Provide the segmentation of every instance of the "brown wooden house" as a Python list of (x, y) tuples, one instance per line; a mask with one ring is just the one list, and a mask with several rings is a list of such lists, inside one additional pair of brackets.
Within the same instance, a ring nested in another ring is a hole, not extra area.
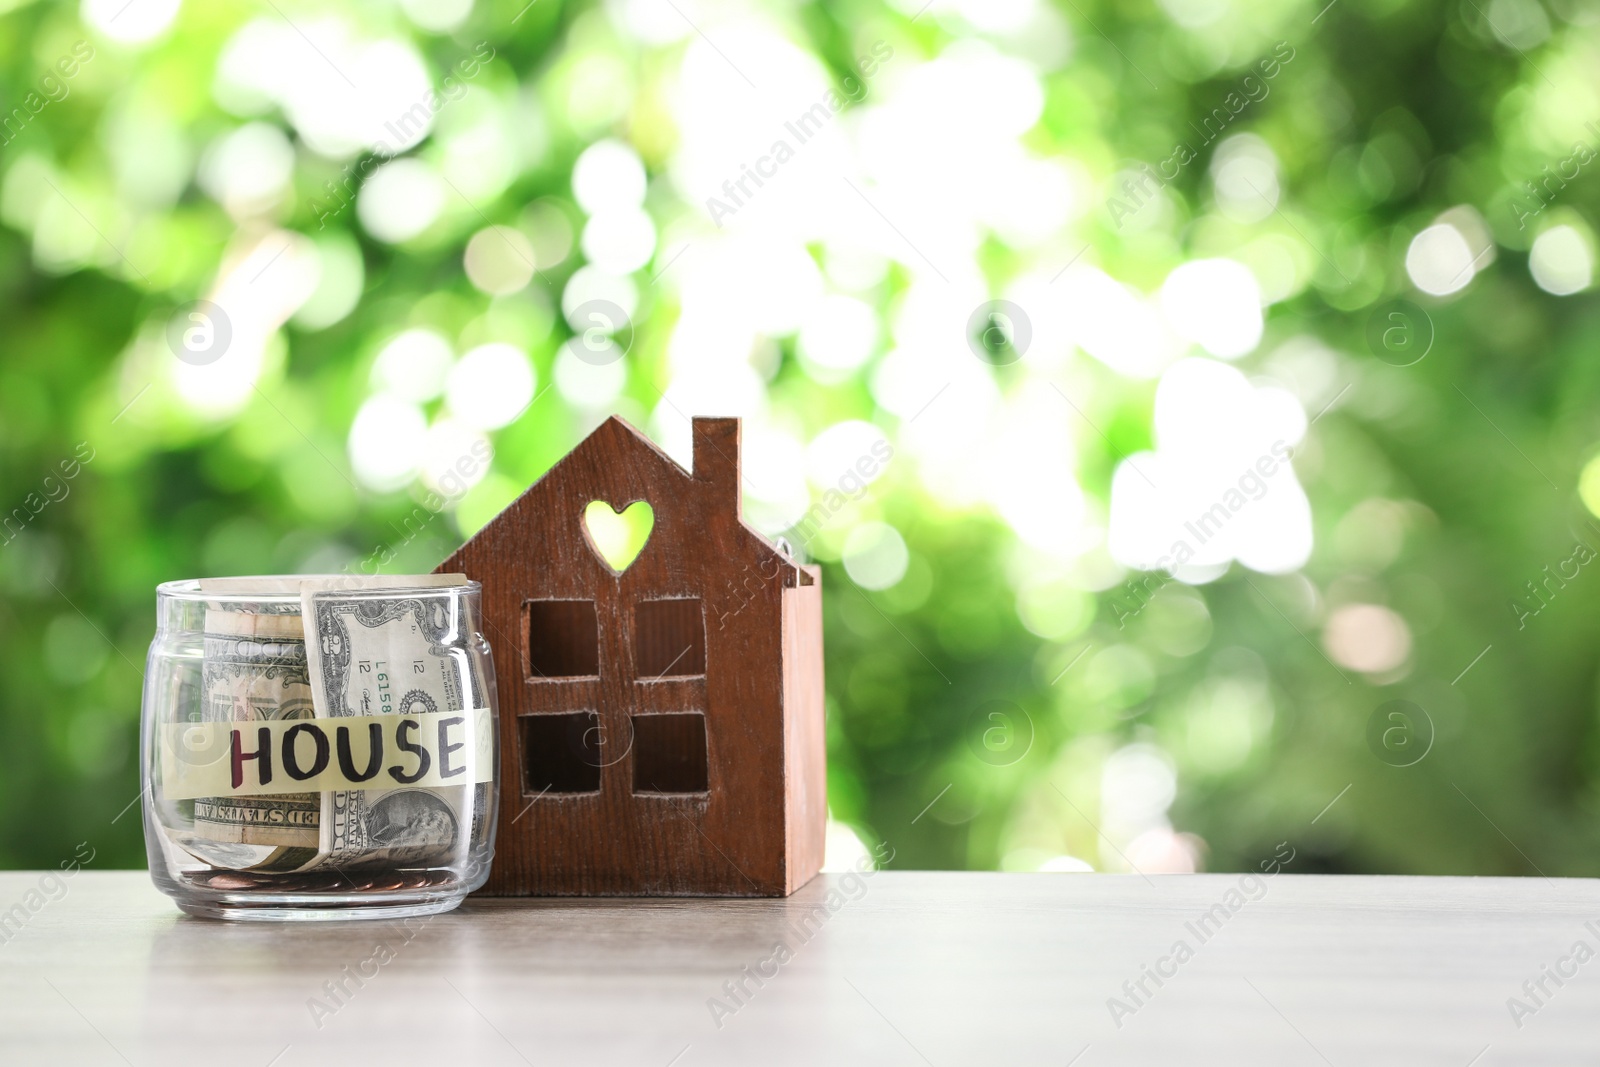
[[(815, 875), (822, 862), (826, 819), (820, 571), (797, 563), (741, 521), (739, 420), (694, 418), (693, 472), (687, 472), (633, 427), (613, 416), (440, 567), (482, 582), (485, 632), (496, 654), (501, 735), (500, 812), (494, 866), (484, 892), (499, 895), (788, 895)], [(600, 500), (619, 512), (642, 499), (654, 510), (654, 525), (639, 556), (619, 574), (600, 556), (584, 520), (586, 506)]]

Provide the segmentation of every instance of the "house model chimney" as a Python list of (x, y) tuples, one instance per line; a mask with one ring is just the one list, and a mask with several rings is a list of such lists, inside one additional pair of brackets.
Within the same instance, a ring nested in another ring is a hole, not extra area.
[(696, 481), (714, 486), (713, 498), (718, 506), (732, 506), (738, 516), (741, 500), (740, 477), (740, 421), (735, 418), (694, 418), (693, 423), (693, 476)]

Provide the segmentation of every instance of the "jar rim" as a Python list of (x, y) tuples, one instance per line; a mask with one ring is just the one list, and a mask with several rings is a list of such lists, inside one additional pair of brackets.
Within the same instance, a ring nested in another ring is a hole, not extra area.
[[(158, 598), (183, 602), (234, 604), (301, 604), (300, 593), (232, 591), (228, 592), (201, 591), (200, 579), (180, 579), (160, 583), (156, 590)], [(421, 587), (365, 585), (351, 592), (365, 595), (384, 596), (398, 593), (429, 594), (479, 592), (482, 584), (470, 579), (463, 583)], [(302, 575), (272, 575), (228, 576), (231, 581), (247, 581), (258, 579), (263, 582), (324, 580), (351, 577), (343, 574), (306, 574)]]

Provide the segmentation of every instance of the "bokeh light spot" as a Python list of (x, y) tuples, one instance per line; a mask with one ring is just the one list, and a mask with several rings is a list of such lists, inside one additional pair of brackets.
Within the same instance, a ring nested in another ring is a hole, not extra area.
[(606, 139), (590, 145), (575, 161), (572, 177), (573, 195), (586, 213), (592, 215), (611, 210), (636, 209), (643, 203), (647, 181), (645, 169), (638, 155), (628, 144), (612, 139)]
[(365, 229), (375, 238), (391, 244), (402, 243), (422, 233), (437, 219), (444, 205), (446, 189), (436, 170), (429, 164), (418, 159), (406, 158), (393, 161), (376, 169), (362, 186), (357, 199), (357, 213)]
[(1475, 273), (1474, 256), (1466, 238), (1459, 229), (1447, 222), (1427, 227), (1415, 237), (1408, 248), (1405, 263), (1408, 275), (1417, 288), (1432, 295), (1441, 296), (1458, 291), (1470, 283)]
[(1330, 657), (1341, 666), (1365, 673), (1383, 673), (1392, 671), (1404, 664), (1410, 655), (1412, 640), (1409, 628), (1399, 615), (1387, 607), (1373, 604), (1348, 604), (1335, 609), (1329, 617), (1323, 633), (1323, 644)]
[(348, 448), (352, 467), (357, 478), (365, 487), (378, 491), (392, 491), (407, 485), (415, 475), (422, 451), (428, 424), (419, 407), (393, 396), (380, 395), (368, 399), (359, 410), (349, 432)]
[(1588, 288), (1592, 282), (1594, 257), (1589, 240), (1573, 226), (1564, 224), (1552, 227), (1539, 235), (1531, 248), (1529, 260), (1530, 271), (1536, 283), (1544, 290), (1558, 296), (1570, 295)]
[(478, 429), (495, 429), (510, 423), (532, 400), (536, 383), (535, 371), (525, 352), (510, 343), (494, 342), (477, 347), (466, 353), (450, 372), (447, 384), (447, 403), (450, 411), (466, 425)]
[(144, 44), (162, 35), (171, 25), (180, 8), (180, 0), (84, 0), (79, 11), (83, 20), (97, 32), (114, 41), (124, 44)]
[(1162, 285), (1159, 298), (1162, 311), (1175, 333), (1220, 358), (1233, 359), (1252, 351), (1261, 339), (1263, 328), (1260, 286), (1247, 266), (1230, 259), (1208, 259), (1188, 262), (1174, 269)]
[(464, 255), (464, 267), (469, 280), (480, 290), (493, 296), (501, 296), (516, 292), (529, 285), (535, 271), (534, 253), (531, 243), (520, 231), (504, 226), (491, 226), (477, 232), (468, 242)]
[(909, 560), (909, 554), (904, 540), (895, 528), (880, 522), (865, 522), (851, 531), (844, 544), (842, 560), (847, 573), (857, 585), (870, 590), (883, 590), (895, 585), (905, 574)]
[(437, 333), (426, 329), (411, 329), (398, 334), (380, 350), (372, 371), (372, 382), (375, 388), (414, 403), (422, 403), (436, 398), (443, 390), (453, 359), (450, 343)]

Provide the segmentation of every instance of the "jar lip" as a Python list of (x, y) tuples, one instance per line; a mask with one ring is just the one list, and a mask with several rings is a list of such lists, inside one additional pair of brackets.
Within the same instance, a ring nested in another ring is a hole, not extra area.
[[(233, 604), (301, 604), (300, 593), (232, 591), (228, 592), (201, 591), (200, 579), (182, 579), (160, 583), (156, 590), (158, 598), (187, 602)], [(366, 585), (351, 591), (364, 595), (389, 596), (398, 593), (427, 594), (479, 592), (482, 584), (472, 579), (463, 583), (422, 587)], [(343, 574), (306, 574), (302, 575), (260, 575), (229, 577), (230, 581), (249, 581), (255, 578), (265, 582), (324, 580), (351, 577)]]

